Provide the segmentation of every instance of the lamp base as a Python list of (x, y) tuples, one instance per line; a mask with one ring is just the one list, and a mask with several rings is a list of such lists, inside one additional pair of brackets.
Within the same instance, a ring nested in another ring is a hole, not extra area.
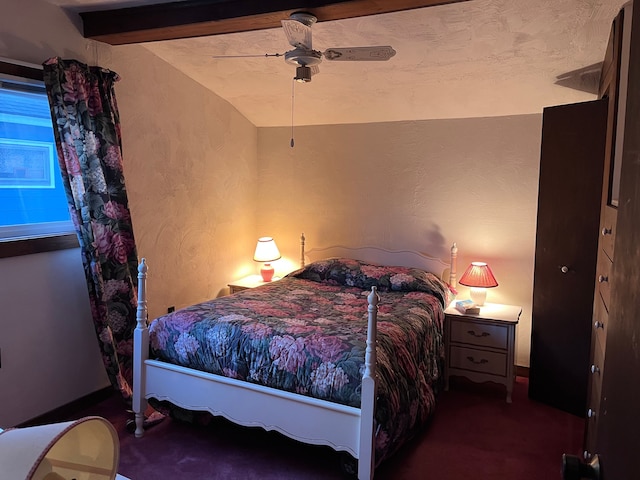
[(274, 269), (269, 263), (265, 263), (261, 269), (260, 271), (262, 278), (264, 282), (270, 282), (272, 279), (274, 275)]
[(486, 299), (486, 289), (484, 288), (472, 287), (470, 291), (470, 297), (473, 302), (477, 305), (482, 307), (485, 303)]

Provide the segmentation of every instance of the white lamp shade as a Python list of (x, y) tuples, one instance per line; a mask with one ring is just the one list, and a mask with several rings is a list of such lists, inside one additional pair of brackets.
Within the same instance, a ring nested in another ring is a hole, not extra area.
[(272, 237), (262, 237), (258, 239), (258, 240), (254, 256), (254, 261), (261, 262), (271, 262), (280, 259), (281, 255), (275, 242)]
[(111, 423), (100, 417), (86, 417), (79, 420), (61, 423), (30, 427), (11, 429), (0, 431), (0, 477), (10, 479), (43, 480), (58, 480), (72, 478), (78, 480), (112, 480), (116, 478), (119, 459), (119, 441), (117, 433)]

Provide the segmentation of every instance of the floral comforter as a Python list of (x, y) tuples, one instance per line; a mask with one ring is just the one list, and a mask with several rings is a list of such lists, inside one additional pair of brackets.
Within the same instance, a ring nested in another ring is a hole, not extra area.
[(336, 258), (314, 263), (276, 282), (185, 308), (157, 319), (150, 326), (151, 355), (162, 360), (200, 370), (355, 407), (360, 407), (360, 385), (364, 367), (367, 327), (367, 296), (374, 284), (379, 290), (377, 353), (376, 458), (377, 464), (390, 455), (433, 414), (443, 360), (443, 309), (447, 302), (448, 287), (435, 276), (420, 270), (401, 267), (383, 267), (352, 260)]

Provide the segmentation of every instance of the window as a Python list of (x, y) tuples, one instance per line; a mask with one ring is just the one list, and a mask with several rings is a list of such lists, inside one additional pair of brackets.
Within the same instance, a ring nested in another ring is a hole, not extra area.
[[(5, 62), (0, 59), (0, 239), (4, 248), (7, 242), (44, 237), (75, 235), (70, 219), (57, 158), (55, 143), (48, 101), (42, 78), (42, 69)], [(7, 256), (4, 252), (0, 252), (0, 257)], [(54, 244), (60, 246), (60, 238)]]

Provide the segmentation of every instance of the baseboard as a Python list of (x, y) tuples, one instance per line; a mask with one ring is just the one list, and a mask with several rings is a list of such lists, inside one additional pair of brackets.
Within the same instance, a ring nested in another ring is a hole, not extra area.
[[(106, 399), (115, 393), (113, 386), (108, 386), (55, 409), (51, 411), (16, 425), (19, 428), (63, 421), (67, 418), (71, 417), (74, 413), (78, 411), (100, 402)], [(529, 378), (529, 367), (520, 366), (516, 365), (516, 376)]]
[(108, 398), (116, 392), (112, 386), (108, 386), (55, 409), (31, 419), (21, 423), (15, 426), (20, 428), (64, 421), (72, 416), (76, 412), (84, 409), (102, 401)]

